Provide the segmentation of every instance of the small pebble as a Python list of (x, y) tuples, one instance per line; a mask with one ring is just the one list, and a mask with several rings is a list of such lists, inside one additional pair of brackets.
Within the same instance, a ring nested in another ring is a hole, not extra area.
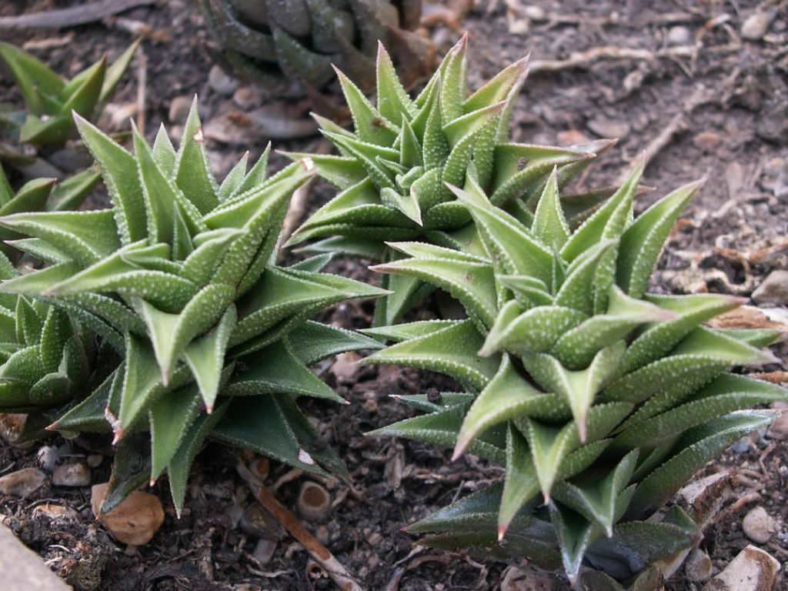
[(261, 538), (277, 539), (279, 533), (276, 521), (262, 506), (256, 503), (252, 503), (243, 510), (240, 520), (240, 528), (248, 535)]
[(90, 485), (91, 481), (90, 469), (84, 464), (78, 463), (76, 464), (67, 464), (56, 467), (53, 473), (52, 481), (55, 486), (77, 487)]
[(91, 491), (91, 506), (94, 514), (110, 533), (114, 537), (120, 542), (135, 546), (143, 545), (150, 541), (161, 526), (164, 520), (164, 512), (160, 499), (154, 495), (141, 491), (135, 491), (110, 512), (99, 516), (99, 510), (107, 494), (109, 483), (105, 483), (92, 486)]
[(253, 556), (260, 564), (265, 565), (270, 561), (277, 547), (278, 543), (276, 540), (261, 538), (258, 542), (253, 552)]
[(101, 465), (103, 461), (103, 455), (99, 454), (89, 454), (86, 459), (87, 465), (91, 468), (95, 468)]
[(170, 123), (179, 124), (185, 123), (193, 100), (193, 97), (182, 95), (174, 97), (170, 104), (168, 115), (168, 119)]
[(330, 542), (330, 534), (329, 530), (327, 526), (322, 523), (315, 531), (315, 535), (319, 541), (325, 545), (328, 545)]
[(692, 581), (699, 582), (705, 581), (711, 576), (712, 568), (712, 563), (710, 558), (706, 552), (696, 547), (689, 555), (685, 564), (685, 571), (688, 579)]
[(752, 299), (758, 303), (767, 303), (781, 305), (788, 305), (788, 270), (776, 270), (771, 272), (756, 290), (752, 293)]
[(773, 556), (757, 547), (748, 545), (716, 576), (703, 587), (703, 591), (768, 591), (773, 590), (780, 564)]
[(748, 512), (744, 518), (742, 525), (745, 535), (753, 541), (762, 544), (766, 544), (777, 530), (777, 526), (775, 521), (762, 506), (757, 506)]
[(260, 106), (263, 100), (263, 95), (253, 87), (245, 86), (237, 89), (233, 95), (233, 100), (240, 108), (248, 110)]
[(722, 137), (715, 132), (709, 131), (704, 131), (695, 135), (692, 141), (697, 148), (705, 152), (713, 152), (722, 142)]
[(537, 21), (541, 21), (546, 20), (547, 16), (545, 10), (541, 6), (535, 5), (529, 5), (524, 7), (522, 11), (524, 16), (531, 20)]
[(731, 449), (734, 453), (739, 454), (746, 453), (750, 448), (750, 444), (749, 437), (745, 436), (735, 442), (731, 447)]
[(331, 371), (337, 378), (340, 381), (348, 382), (352, 380), (359, 368), (358, 362), (361, 358), (357, 353), (351, 352), (347, 352), (337, 355), (335, 360), (331, 367)]
[(690, 44), (692, 37), (691, 31), (686, 26), (673, 26), (668, 32), (667, 38), (668, 44), (677, 46)]
[(7, 495), (22, 497), (27, 497), (43, 485), (46, 479), (45, 473), (36, 468), (25, 468), (20, 470), (10, 473), (0, 478), (0, 493)]
[(760, 40), (766, 33), (772, 20), (773, 15), (768, 12), (757, 11), (747, 17), (741, 27), (741, 34), (743, 38), (750, 40)]
[(630, 133), (630, 127), (628, 123), (621, 121), (614, 121), (603, 117), (599, 117), (589, 120), (587, 124), (588, 129), (600, 137), (607, 138), (624, 138)]
[(0, 413), (0, 436), (9, 443), (14, 444), (24, 430), (25, 425), (27, 418), (27, 414), (17, 413)]
[(220, 95), (228, 96), (232, 95), (238, 86), (237, 80), (229, 75), (218, 65), (214, 65), (210, 70), (208, 80), (210, 87)]
[(38, 451), (36, 455), (39, 465), (47, 472), (52, 472), (56, 466), (60, 455), (56, 446), (42, 446)]
[(71, 508), (63, 505), (51, 503), (44, 503), (33, 508), (32, 515), (35, 516), (44, 516), (54, 520), (76, 519), (78, 516), (77, 512)]

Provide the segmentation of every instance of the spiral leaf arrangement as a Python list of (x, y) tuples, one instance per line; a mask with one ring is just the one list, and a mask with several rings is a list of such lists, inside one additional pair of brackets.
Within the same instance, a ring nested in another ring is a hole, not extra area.
[(713, 330), (702, 323), (743, 304), (742, 298), (711, 294), (672, 296), (647, 294), (648, 281), (675, 221), (701, 183), (682, 186), (633, 219), (633, 203), (642, 169), (641, 161), (618, 190), (575, 230), (571, 231), (559, 197), (558, 171), (555, 167), (546, 181), (529, 224), (495, 206), (474, 172), (466, 177), (464, 188), (448, 187), (473, 219), (483, 253), (454, 250), (421, 242), (388, 243), (406, 257), (374, 267), (380, 272), (416, 277), (448, 292), (463, 304), (467, 320), (429, 321), (369, 329), (368, 333), (397, 342), (367, 358), (366, 363), (407, 365), (442, 372), (456, 379), (465, 391), (441, 395), (439, 403), (424, 396), (404, 396), (403, 401), (428, 413), (381, 429), (378, 434), (397, 435), (454, 447), (454, 458), (468, 451), (505, 465), (505, 479), (411, 526), (411, 531), (434, 533), (427, 541), (442, 547), (475, 546), (533, 559), (550, 567), (561, 566), (574, 584), (584, 563), (622, 580), (697, 541), (697, 528), (685, 512), (674, 506), (659, 522), (651, 518), (694, 473), (738, 438), (771, 422), (769, 412), (744, 410), (753, 405), (787, 398), (788, 393), (778, 386), (730, 372), (731, 367), (776, 362), (774, 355), (761, 349), (779, 336), (772, 330)]

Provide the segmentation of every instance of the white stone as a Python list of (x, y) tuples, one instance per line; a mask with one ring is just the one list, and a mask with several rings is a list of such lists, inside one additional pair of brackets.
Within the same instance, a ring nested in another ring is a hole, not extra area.
[(761, 544), (765, 544), (770, 540), (777, 529), (777, 525), (775, 521), (762, 506), (757, 506), (747, 513), (742, 523), (742, 527), (745, 535), (753, 541)]
[(756, 290), (752, 293), (752, 299), (759, 303), (768, 303), (780, 305), (788, 305), (788, 270), (776, 270), (771, 272)]
[(209, 72), (209, 86), (220, 95), (228, 96), (232, 95), (238, 86), (238, 81), (229, 75), (218, 65), (214, 65)]
[(703, 591), (770, 591), (774, 589), (777, 573), (780, 569), (780, 563), (768, 553), (752, 545), (748, 545), (729, 563), (725, 569), (712, 579), (703, 587)]
[(90, 485), (91, 481), (90, 469), (84, 464), (79, 463), (75, 464), (67, 464), (56, 467), (52, 476), (52, 481), (55, 486), (76, 487), (86, 486)]
[(772, 15), (768, 12), (757, 11), (747, 17), (741, 27), (741, 34), (743, 38), (750, 40), (760, 40), (766, 33), (772, 20)]
[(43, 485), (46, 479), (45, 473), (36, 468), (25, 468), (8, 474), (0, 478), (0, 493), (7, 495), (22, 497), (27, 497)]
[(696, 582), (701, 582), (706, 580), (711, 576), (712, 568), (712, 563), (710, 558), (706, 552), (696, 547), (689, 555), (685, 564), (685, 572), (689, 580)]

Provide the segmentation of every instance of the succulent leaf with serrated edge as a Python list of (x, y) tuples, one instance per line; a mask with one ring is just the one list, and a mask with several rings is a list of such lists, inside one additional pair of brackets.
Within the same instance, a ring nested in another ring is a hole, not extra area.
[[(57, 211), (77, 208), (100, 181), (98, 171), (89, 169), (60, 182), (55, 178), (39, 178), (28, 181), (15, 194), (9, 182), (0, 164), (0, 217), (15, 213), (41, 211)], [(15, 246), (14, 239), (20, 237), (15, 233), (0, 229), (1, 249), (7, 255), (14, 259), (19, 253)], [(47, 260), (48, 254), (42, 251), (35, 253), (37, 258)], [(27, 241), (25, 250), (35, 251), (36, 246)]]
[(713, 294), (667, 296), (646, 294), (646, 287), (674, 222), (701, 184), (693, 182), (670, 193), (633, 220), (633, 202), (644, 163), (638, 162), (622, 186), (573, 232), (561, 207), (557, 167), (544, 185), (532, 220), (527, 224), (491, 203), (474, 173), (465, 179), (465, 188), (449, 187), (473, 217), (485, 250), (474, 255), (411, 241), (388, 244), (406, 256), (373, 268), (381, 272), (419, 278), (451, 294), (465, 307), (467, 320), (422, 322), (371, 329), (368, 334), (397, 342), (365, 359), (365, 363), (408, 365), (444, 373), (456, 379), (468, 392), (447, 394), (440, 402), (426, 405), (420, 395), (399, 398), (428, 413), (381, 429), (376, 434), (403, 436), (454, 448), (454, 458), (468, 451), (506, 465), (504, 481), (415, 524), (411, 531), (433, 532), (426, 541), (440, 547), (491, 547), (499, 554), (541, 560), (551, 568), (558, 557), (570, 581), (577, 582), (582, 564), (604, 570), (621, 580), (698, 541), (697, 527), (677, 507), (660, 522), (638, 521), (651, 516), (704, 465), (740, 437), (771, 422), (769, 412), (744, 410), (752, 406), (788, 398), (788, 392), (776, 385), (728, 372), (732, 366), (750, 366), (779, 361), (761, 348), (777, 338), (776, 332), (714, 330), (703, 323), (744, 303), (742, 298)]
[[(152, 146), (134, 129), (132, 154), (77, 115), (79, 133), (97, 162), (113, 203), (110, 209), (96, 211), (20, 213), (0, 218), (0, 226), (29, 236), (53, 254), (53, 264), (2, 283), (3, 293), (42, 299), (70, 313), (124, 353), (124, 364), (87, 398), (54, 423), (55, 428), (71, 432), (108, 423), (121, 449), (130, 434), (150, 431), (150, 480), (167, 470), (177, 510), (182, 507), (188, 468), (202, 441), (209, 435), (252, 449), (309, 471), (342, 465), (332, 452), (311, 449), (317, 436), (292, 400), (303, 395), (338, 401), (343, 400), (308, 370), (307, 365), (338, 351), (379, 346), (372, 338), (310, 322), (309, 318), (327, 306), (351, 298), (376, 297), (384, 292), (359, 282), (319, 272), (327, 257), (285, 268), (275, 265), (276, 246), (291, 194), (311, 178), (310, 161), (296, 162), (266, 179), (268, 149), (247, 173), (245, 159), (220, 187), (209, 170), (195, 101), (185, 125), (181, 144), (177, 152), (162, 127)], [(132, 491), (129, 478), (114, 478), (115, 490)], [(124, 496), (110, 493), (111, 505)]]
[[(491, 195), (492, 202), (530, 221), (535, 202), (553, 167), (559, 166), (558, 185), (563, 186), (613, 143), (610, 139), (568, 148), (516, 143), (509, 141), (509, 124), (513, 107), (527, 73), (527, 57), (507, 67), (472, 94), (467, 89), (467, 37), (463, 37), (448, 53), (430, 81), (416, 99), (409, 96), (398, 79), (391, 59), (381, 43), (377, 60), (377, 101), (374, 106), (346, 74), (336, 71), (353, 119), (354, 132), (346, 131), (329, 120), (316, 116), (323, 134), (334, 144), (340, 155), (310, 154), (321, 176), (341, 190), (338, 195), (314, 213), (290, 239), (290, 244), (299, 244), (309, 239), (321, 238), (310, 250), (348, 253), (385, 261), (396, 260), (400, 255), (385, 246), (386, 241), (419, 239), (473, 253), (482, 248), (467, 209), (458, 201), (446, 184), (464, 186), (471, 172), (480, 186)], [(415, 277), (384, 277), (384, 284), (395, 294), (379, 302), (376, 324), (392, 324), (425, 292), (424, 283)], [(579, 205), (575, 222), (606, 193), (567, 199)], [(291, 154), (298, 159), (305, 154)]]

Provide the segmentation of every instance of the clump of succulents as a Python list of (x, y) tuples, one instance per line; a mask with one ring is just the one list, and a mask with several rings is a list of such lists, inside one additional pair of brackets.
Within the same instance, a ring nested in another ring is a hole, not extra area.
[[(414, 32), (421, 16), (421, 2), (417, 0), (392, 1), (388, 0), (199, 0), (208, 27), (219, 47), (215, 54), (218, 61), (241, 77), (263, 82), (266, 88), (273, 89), (280, 95), (284, 92), (306, 93), (314, 97), (334, 80), (333, 64), (340, 67), (367, 90), (374, 86), (375, 76), (374, 57), (378, 40), (393, 48), (394, 56), (410, 84), (425, 77), (433, 70), (434, 48), (429, 40)], [(293, 89), (294, 83), (300, 84), (301, 89)]]
[(473, 547), (501, 556), (527, 557), (549, 568), (562, 568), (574, 584), (585, 565), (623, 581), (657, 561), (672, 556), (699, 541), (698, 526), (678, 505), (663, 513), (660, 508), (703, 466), (741, 436), (770, 423), (769, 411), (743, 410), (754, 405), (788, 397), (786, 389), (731, 372), (731, 367), (773, 363), (777, 358), (761, 348), (779, 336), (773, 331), (711, 329), (703, 323), (742, 304), (742, 299), (719, 294), (661, 295), (646, 293), (650, 277), (676, 219), (698, 188), (699, 182), (678, 188), (633, 219), (633, 203), (642, 162), (616, 192), (573, 232), (559, 200), (558, 173), (554, 168), (542, 190), (531, 222), (526, 224), (493, 204), (474, 173), (466, 176), (464, 188), (449, 187), (474, 220), (485, 250), (479, 254), (417, 242), (389, 243), (407, 257), (378, 266), (377, 271), (416, 277), (448, 292), (463, 304), (467, 319), (419, 322), (371, 329), (369, 333), (398, 342), (368, 357), (366, 363), (407, 365), (441, 372), (457, 379), (463, 391), (434, 397), (405, 395), (402, 400), (427, 413), (381, 429), (378, 434), (397, 435), (453, 447), (455, 459), (468, 451), (506, 466), (504, 481), (484, 489), (411, 526), (410, 531), (432, 533), (425, 542), (442, 547)]
[[(117, 363), (117, 355), (114, 351), (103, 348), (93, 334), (75, 322), (63, 311), (44, 302), (19, 295), (2, 293), (0, 299), (0, 412), (27, 413), (23, 431), (14, 439), (17, 444), (40, 436), (51, 422), (66, 410), (74, 399), (82, 396), (107, 375)], [(7, 257), (0, 253), (0, 279), (9, 280), (19, 275)]]
[(0, 160), (18, 167), (26, 167), (32, 165), (40, 154), (62, 146), (76, 135), (72, 111), (87, 119), (93, 120), (98, 117), (130, 63), (138, 44), (134, 43), (110, 65), (105, 57), (76, 75), (70, 80), (65, 80), (45, 64), (30, 54), (8, 43), (0, 42), (0, 55), (15, 80), (25, 102), (26, 110), (17, 110), (7, 105), (0, 106)]
[(207, 435), (257, 451), (307, 470), (342, 469), (340, 460), (317, 442), (317, 435), (294, 401), (301, 395), (342, 401), (306, 367), (323, 357), (347, 349), (376, 347), (374, 340), (308, 320), (320, 310), (343, 299), (380, 296), (380, 290), (352, 280), (318, 272), (328, 257), (316, 257), (290, 267), (276, 266), (276, 246), (290, 198), (311, 177), (310, 162), (296, 162), (267, 179), (267, 150), (248, 172), (245, 156), (219, 185), (210, 171), (195, 102), (185, 125), (180, 149), (176, 150), (162, 127), (152, 146), (134, 129), (132, 154), (79, 116), (75, 116), (82, 139), (97, 161), (113, 207), (98, 211), (18, 213), (0, 218), (1, 227), (31, 237), (15, 245), (48, 262), (44, 268), (4, 281), (1, 292), (44, 301), (68, 314), (122, 354), (123, 361), (93, 393), (55, 421), (51, 427), (65, 432), (112, 431), (118, 445), (112, 490), (104, 504), (105, 511), (138, 486), (167, 472), (176, 509), (182, 509), (189, 466)]
[[(347, 75), (337, 72), (355, 127), (352, 133), (317, 115), (322, 133), (333, 142), (341, 155), (311, 155), (320, 175), (342, 191), (333, 199), (316, 211), (290, 239), (291, 246), (315, 238), (325, 239), (310, 247), (314, 250), (351, 253), (385, 261), (399, 256), (385, 246), (385, 241), (419, 239), (454, 248), (470, 248), (479, 243), (467, 208), (457, 200), (446, 184), (463, 186), (470, 167), (474, 167), (476, 179), (496, 206), (508, 208), (522, 218), (530, 218), (535, 201), (553, 167), (559, 166), (559, 184), (563, 185), (586, 167), (594, 156), (613, 144), (607, 140), (570, 148), (514, 143), (509, 140), (509, 125), (513, 107), (527, 73), (527, 57), (507, 67), (472, 94), (467, 89), (467, 38), (463, 38), (445, 57), (439, 68), (416, 99), (410, 98), (397, 77), (392, 60), (381, 44), (377, 60), (377, 105), (370, 103)], [(379, 310), (378, 323), (393, 323), (423, 291), (421, 282), (410, 278), (386, 279), (393, 295), (386, 300), (386, 309)], [(581, 195), (568, 200), (567, 207), (572, 209), (570, 222), (596, 200), (595, 195)]]

